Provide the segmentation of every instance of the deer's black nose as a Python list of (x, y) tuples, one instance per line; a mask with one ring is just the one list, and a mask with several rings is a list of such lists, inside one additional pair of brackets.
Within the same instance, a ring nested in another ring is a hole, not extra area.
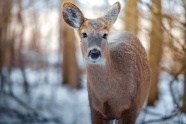
[(101, 52), (99, 50), (95, 49), (91, 50), (90, 49), (89, 56), (90, 57), (93, 59), (99, 59), (97, 58), (101, 57)]

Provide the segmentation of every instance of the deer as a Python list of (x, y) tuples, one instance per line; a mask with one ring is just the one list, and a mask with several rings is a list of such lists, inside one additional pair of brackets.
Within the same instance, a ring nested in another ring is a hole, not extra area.
[(139, 114), (139, 112), (148, 96), (149, 89), (150, 85), (150, 68), (145, 49), (139, 39), (133, 34), (129, 32), (124, 31), (120, 31), (113, 33), (109, 33), (111, 28), (117, 19), (119, 13), (122, 5), (118, 2), (112, 5), (102, 17), (91, 19), (86, 18), (81, 11), (75, 4), (68, 2), (64, 2), (62, 5), (62, 15), (64, 22), (76, 31), (81, 39), (80, 46), (82, 53), (83, 58), (85, 65), (87, 76), (87, 86), (88, 94), (91, 116), (91, 120), (92, 124), (109, 124), (115, 120), (117, 124), (135, 124), (137, 118)]

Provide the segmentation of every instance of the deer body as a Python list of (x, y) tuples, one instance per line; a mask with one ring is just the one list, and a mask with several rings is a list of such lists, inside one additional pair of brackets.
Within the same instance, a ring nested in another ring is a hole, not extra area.
[(63, 17), (67, 24), (74, 28), (77, 28), (79, 34), (81, 38), (81, 48), (84, 59), (86, 63), (88, 93), (91, 111), (92, 121), (93, 124), (109, 124), (111, 120), (116, 119), (118, 124), (134, 124), (139, 111), (147, 97), (149, 89), (150, 83), (150, 72), (149, 65), (145, 51), (140, 41), (133, 34), (126, 32), (120, 32), (112, 35), (108, 35), (110, 28), (115, 21), (119, 12), (120, 8), (120, 4), (118, 3), (114, 4), (112, 8), (106, 13), (104, 17), (96, 19), (86, 19), (78, 8), (74, 4), (68, 3), (63, 3)]
[(113, 118), (118, 120), (122, 116), (122, 112), (128, 109), (132, 106), (132, 107), (136, 107), (136, 112), (133, 113), (134, 115), (133, 119), (135, 119), (138, 111), (142, 106), (146, 98), (148, 93), (150, 76), (150, 71), (145, 51), (140, 42), (137, 38), (130, 33), (126, 32), (122, 32), (118, 38), (115, 38), (116, 42), (109, 44), (110, 48), (110, 53), (108, 57), (104, 66), (100, 66), (90, 65), (87, 66), (88, 84), (89, 96), (91, 103), (91, 107), (102, 114), (105, 119)]

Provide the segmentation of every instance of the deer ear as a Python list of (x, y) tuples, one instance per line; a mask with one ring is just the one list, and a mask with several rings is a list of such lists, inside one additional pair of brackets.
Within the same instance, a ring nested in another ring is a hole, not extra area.
[(62, 12), (63, 18), (66, 23), (73, 28), (79, 28), (82, 23), (83, 23), (84, 17), (81, 11), (78, 7), (73, 4), (69, 2), (64, 2), (62, 8)]
[(111, 27), (115, 22), (117, 18), (121, 8), (121, 6), (119, 2), (117, 2), (113, 5), (112, 6), (106, 13), (103, 17), (103, 19), (107, 22), (109, 27)]

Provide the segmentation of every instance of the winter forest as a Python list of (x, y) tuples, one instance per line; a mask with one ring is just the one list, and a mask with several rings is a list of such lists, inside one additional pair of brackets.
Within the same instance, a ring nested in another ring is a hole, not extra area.
[[(87, 18), (96, 18), (102, 16), (117, 0), (27, 0), (0, 0), (0, 124), (91, 124), (90, 110), (89, 105), (87, 89), (87, 75), (80, 48), (80, 40), (76, 32), (64, 23), (61, 12), (62, 3), (66, 1), (72, 2), (79, 7)], [(186, 124), (186, 32), (186, 0), (118, 0), (121, 5), (121, 10), (118, 19), (111, 29), (110, 33), (122, 30), (131, 32), (139, 38), (147, 53), (150, 64), (151, 72), (151, 85), (148, 99), (141, 110), (136, 122), (136, 124)]]

